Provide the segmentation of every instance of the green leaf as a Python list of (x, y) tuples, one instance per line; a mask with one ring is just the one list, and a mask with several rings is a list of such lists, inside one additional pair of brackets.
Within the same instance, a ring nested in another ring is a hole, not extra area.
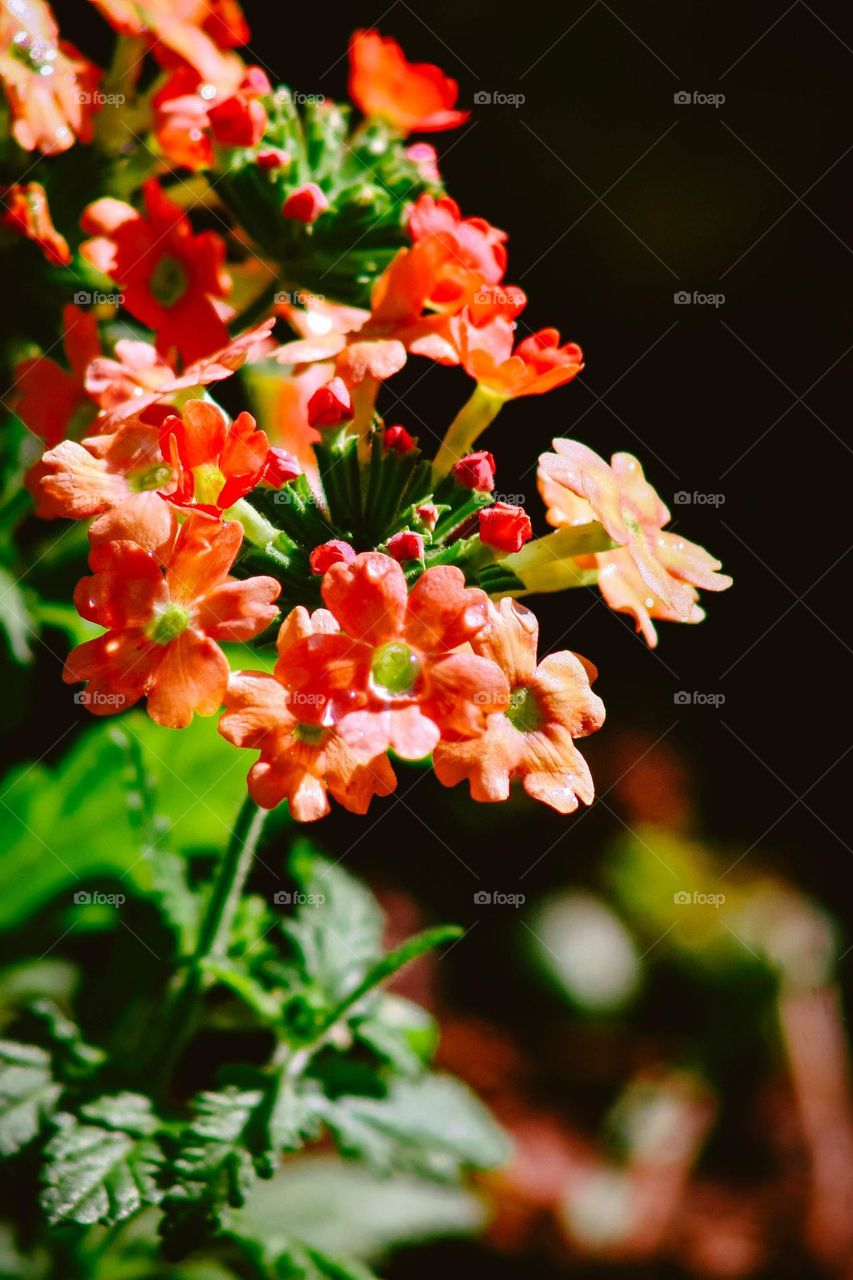
[(270, 1145), (269, 1129), (263, 1109), (267, 1097), (262, 1089), (244, 1090), (230, 1087), (219, 1092), (203, 1092), (192, 1103), (193, 1118), (180, 1134), (168, 1170), (170, 1186), (164, 1202), (165, 1216), (161, 1229), (169, 1257), (180, 1257), (223, 1228), (227, 1221), (227, 1207), (240, 1207), (257, 1176), (271, 1177), (275, 1167), (275, 1157)]
[(359, 985), (367, 969), (381, 958), (383, 923), (382, 914), (373, 896), (366, 887), (340, 867), (317, 855), (305, 843), (297, 844), (291, 859), (291, 868), (302, 895), (294, 916), (283, 925), (284, 933), (295, 945), (301, 958), (306, 979), (320, 987), (331, 1005), (337, 1004)]
[(352, 1029), (357, 1039), (402, 1075), (418, 1075), (434, 1054), (438, 1039), (438, 1030), (435, 1021), (427, 1011), (403, 997), (387, 993), (382, 995), (367, 1015), (354, 1023)]
[(448, 941), (456, 941), (464, 931), (458, 926), (447, 925), (426, 930), (410, 938), (371, 966), (360, 982), (345, 998), (333, 1012), (329, 1019), (330, 1023), (339, 1020), (348, 1009), (356, 1005), (362, 998), (413, 960)]
[(232, 1231), (238, 1238), (251, 1239), (257, 1247), (265, 1246), (268, 1259), (275, 1259), (295, 1240), (332, 1258), (342, 1255), (372, 1264), (400, 1245), (473, 1234), (485, 1227), (486, 1213), (481, 1199), (466, 1188), (442, 1185), (409, 1175), (397, 1174), (391, 1179), (379, 1177), (360, 1165), (343, 1161), (335, 1155), (314, 1155), (284, 1163), (273, 1181), (256, 1185), (244, 1209), (234, 1213)]
[(50, 1055), (40, 1047), (4, 1041), (0, 1043), (0, 1155), (7, 1157), (17, 1152), (35, 1138), (56, 1107), (62, 1087), (53, 1079)]
[(399, 1080), (392, 1084), (384, 1099), (352, 1095), (336, 1098), (318, 1097), (318, 1107), (342, 1155), (363, 1160), (375, 1171), (386, 1174), (396, 1171), (416, 1173), (438, 1179), (454, 1179), (466, 1168), (489, 1169), (504, 1162), (508, 1154), (508, 1139), (476, 1097), (460, 1082), (448, 1076), (432, 1074), (413, 1080)]
[(62, 1221), (87, 1225), (98, 1223), (113, 1225), (131, 1216), (145, 1205), (158, 1203), (161, 1197), (157, 1179), (164, 1159), (155, 1137), (159, 1124), (147, 1097), (124, 1093), (98, 1099), (81, 1109), (79, 1116), (63, 1113), (56, 1118), (58, 1130), (45, 1149), (46, 1163), (43, 1172), (42, 1208), (52, 1224)]
[(13, 660), (21, 666), (32, 662), (33, 653), (30, 641), (37, 632), (37, 627), (30, 615), (25, 597), (17, 581), (7, 569), (0, 565), (0, 629), (4, 633), (9, 652)]
[(129, 812), (136, 828), (137, 839), (151, 874), (151, 896), (176, 934), (180, 955), (188, 955), (193, 952), (197, 940), (200, 920), (199, 902), (189, 885), (186, 859), (174, 851), (169, 844), (169, 821), (158, 812), (156, 789), (140, 740), (120, 725), (115, 730), (116, 739), (124, 744), (127, 757), (126, 781)]

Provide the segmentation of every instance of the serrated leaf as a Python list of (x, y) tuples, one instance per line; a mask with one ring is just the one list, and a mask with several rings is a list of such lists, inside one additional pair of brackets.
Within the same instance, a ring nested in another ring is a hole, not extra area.
[(62, 1086), (53, 1079), (50, 1055), (40, 1047), (3, 1040), (0, 1044), (0, 1155), (7, 1157), (17, 1152), (35, 1138), (56, 1107)]
[(50, 1222), (70, 1221), (83, 1225), (100, 1224), (113, 1225), (131, 1216), (144, 1206), (158, 1203), (162, 1197), (157, 1181), (163, 1161), (161, 1149), (155, 1137), (159, 1125), (148, 1098), (139, 1095), (125, 1093), (99, 1099), (81, 1109), (79, 1116), (63, 1113), (56, 1117), (58, 1131), (46, 1147), (41, 1204)]
[(438, 1179), (456, 1179), (465, 1168), (485, 1169), (500, 1165), (508, 1155), (508, 1139), (477, 1098), (460, 1082), (448, 1076), (431, 1074), (412, 1080), (397, 1080), (383, 1099), (353, 1095), (318, 1099), (319, 1109), (342, 1155), (363, 1160), (373, 1169), (384, 1174), (396, 1171), (416, 1173)]
[(299, 845), (291, 861), (291, 869), (305, 900), (298, 903), (295, 914), (283, 926), (285, 934), (296, 945), (302, 961), (306, 979), (320, 987), (333, 1006), (357, 987), (367, 969), (381, 958), (383, 923), (382, 914), (373, 896), (366, 887), (340, 867), (319, 856), (304, 845)]
[(274, 1153), (270, 1148), (269, 1129), (262, 1111), (266, 1098), (263, 1090), (242, 1090), (231, 1087), (221, 1091), (200, 1093), (192, 1102), (193, 1118), (181, 1133), (169, 1167), (171, 1185), (163, 1203), (166, 1213), (161, 1228), (169, 1257), (180, 1257), (223, 1228), (227, 1220), (227, 1207), (240, 1207), (257, 1176), (270, 1177), (274, 1171)]

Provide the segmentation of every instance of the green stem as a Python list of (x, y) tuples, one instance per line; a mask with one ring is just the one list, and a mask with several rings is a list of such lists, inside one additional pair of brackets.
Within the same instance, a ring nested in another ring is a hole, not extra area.
[(434, 475), (438, 481), (448, 474), (456, 463), (470, 452), (473, 444), (494, 419), (505, 402), (505, 398), (479, 383), (471, 396), (450, 425), (433, 463)]
[(168, 1081), (171, 1071), (194, 1027), (198, 1001), (208, 980), (204, 965), (223, 960), (227, 953), (235, 915), (255, 854), (266, 816), (247, 795), (240, 810), (218, 872), (200, 929), (195, 952), (182, 976), (167, 998), (159, 1033), (155, 1038), (157, 1046), (154, 1062), (162, 1086)]
[(233, 325), (235, 332), (239, 333), (251, 327), (269, 314), (274, 302), (276, 293), (282, 288), (279, 280), (272, 280), (261, 292), (236, 318)]

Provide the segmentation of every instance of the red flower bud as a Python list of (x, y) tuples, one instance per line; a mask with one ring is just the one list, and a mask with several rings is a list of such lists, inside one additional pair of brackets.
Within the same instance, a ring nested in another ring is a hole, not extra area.
[(260, 477), (260, 481), (275, 488), (279, 488), (286, 483), (301, 474), (301, 469), (295, 457), (287, 451), (279, 447), (274, 446), (269, 449), (266, 462)]
[(248, 67), (239, 87), (245, 93), (250, 96), (259, 97), (269, 96), (272, 92), (272, 86), (265, 72), (257, 65)]
[(266, 171), (273, 170), (288, 165), (292, 158), (289, 152), (283, 149), (277, 148), (270, 148), (257, 153), (257, 162), (260, 168)]
[(356, 552), (350, 544), (342, 540), (334, 539), (318, 546), (310, 553), (309, 560), (312, 571), (317, 574), (323, 574), (333, 565), (339, 563), (350, 563), (356, 559)]
[(335, 377), (327, 384), (317, 389), (308, 401), (308, 419), (311, 426), (316, 427), (334, 426), (352, 417), (352, 405), (349, 391), (342, 379)]
[(438, 508), (432, 503), (426, 503), (417, 508), (417, 516), (430, 531), (434, 529), (438, 519)]
[(312, 224), (329, 206), (329, 201), (317, 183), (310, 182), (296, 190), (285, 200), (282, 210), (284, 216), (293, 218), (305, 224)]
[(404, 454), (412, 450), (415, 446), (414, 440), (410, 433), (401, 425), (397, 424), (385, 428), (383, 435), (383, 441), (386, 448), (395, 450), (397, 453)]
[(495, 460), (492, 454), (486, 451), (478, 451), (462, 458), (453, 468), (453, 475), (459, 485), (477, 491), (490, 492), (494, 491)]
[(212, 133), (217, 142), (227, 146), (240, 147), (249, 147), (257, 145), (265, 131), (267, 119), (266, 113), (260, 102), (239, 95), (231, 97), (209, 109), (208, 114)]
[(409, 531), (401, 531), (391, 537), (387, 544), (387, 553), (394, 559), (398, 561), (418, 560), (423, 558), (424, 548), (424, 540), (420, 534)]
[(529, 518), (522, 508), (498, 501), (494, 505), (479, 511), (479, 535), (482, 542), (494, 549), (508, 553), (518, 552), (522, 545), (532, 537), (532, 526)]

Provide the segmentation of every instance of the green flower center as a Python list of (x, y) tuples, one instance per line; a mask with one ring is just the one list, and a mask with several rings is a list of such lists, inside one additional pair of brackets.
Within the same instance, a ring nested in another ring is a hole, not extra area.
[(294, 728), (291, 735), (298, 741), (311, 746), (316, 746), (320, 745), (324, 738), (326, 730), (323, 726), (314, 724), (300, 722)]
[(533, 732), (540, 728), (543, 721), (542, 711), (535, 693), (529, 686), (519, 686), (511, 691), (506, 715), (510, 722), (519, 732), (526, 733)]
[(411, 692), (415, 686), (421, 674), (422, 666), (420, 659), (408, 646), (400, 642), (391, 642), (379, 648), (375, 651), (371, 667), (371, 673), (374, 683), (387, 693), (399, 695)]
[(206, 505), (216, 505), (217, 501), (225, 483), (225, 477), (222, 471), (213, 464), (206, 464), (195, 468), (193, 472), (195, 483), (195, 500)]
[(185, 610), (179, 606), (170, 603), (161, 609), (149, 623), (145, 629), (145, 635), (151, 641), (159, 645), (166, 645), (181, 635), (186, 629), (189, 624), (189, 617)]
[(133, 492), (143, 492), (157, 489), (169, 481), (172, 475), (171, 468), (163, 464), (157, 464), (149, 468), (128, 475), (128, 485)]
[(179, 260), (169, 255), (163, 255), (158, 261), (151, 275), (149, 284), (150, 290), (156, 301), (166, 308), (173, 307), (186, 293), (189, 282), (183, 266)]

